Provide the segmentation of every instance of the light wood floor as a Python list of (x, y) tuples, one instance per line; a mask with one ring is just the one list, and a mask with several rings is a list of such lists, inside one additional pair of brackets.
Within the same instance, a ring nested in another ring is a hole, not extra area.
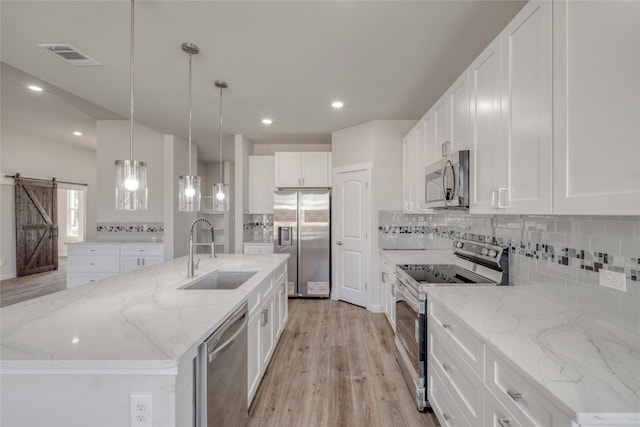
[(66, 257), (60, 257), (58, 261), (59, 265), (57, 270), (0, 281), (0, 307), (2, 307), (20, 302), (66, 289)]
[(362, 308), (338, 301), (293, 299), (289, 301), (289, 321), (250, 409), (250, 427), (382, 427), (399, 426), (414, 427), (439, 425), (434, 415), (419, 413), (403, 378), (394, 356), (394, 338), (392, 330), (383, 314), (372, 313)]

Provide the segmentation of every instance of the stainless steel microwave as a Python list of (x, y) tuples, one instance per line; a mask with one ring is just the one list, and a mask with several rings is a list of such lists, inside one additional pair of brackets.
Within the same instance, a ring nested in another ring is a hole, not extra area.
[(442, 159), (430, 165), (425, 168), (425, 206), (428, 208), (453, 208), (464, 209), (469, 207), (469, 150), (462, 150), (453, 153), (449, 156)]

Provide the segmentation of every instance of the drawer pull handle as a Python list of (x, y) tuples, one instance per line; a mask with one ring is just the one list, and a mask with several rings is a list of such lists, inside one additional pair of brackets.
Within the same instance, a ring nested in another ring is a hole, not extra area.
[(454, 417), (446, 413), (443, 413), (443, 418), (447, 421), (451, 421), (453, 418)]
[(94, 266), (96, 264), (94, 263), (90, 263), (91, 266)]
[(508, 389), (507, 392), (508, 395), (516, 402), (522, 399), (522, 394), (514, 390), (510, 389)]
[(451, 325), (447, 323), (443, 323), (442, 326), (445, 329), (451, 329)]
[(448, 364), (444, 363), (443, 362), (442, 366), (445, 371), (448, 372), (453, 370), (452, 366)]
[(499, 417), (497, 420), (497, 421), (500, 426), (501, 427), (510, 427), (511, 425), (508, 419), (504, 417)]

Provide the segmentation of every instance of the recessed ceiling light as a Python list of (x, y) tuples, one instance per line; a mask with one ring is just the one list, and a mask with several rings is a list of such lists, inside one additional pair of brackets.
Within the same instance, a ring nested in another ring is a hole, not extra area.
[(269, 125), (273, 123), (272, 119), (267, 118), (263, 118), (265, 119), (262, 119), (262, 123), (266, 125)]
[(343, 107), (344, 106), (343, 102), (339, 101), (335, 101), (331, 103), (332, 107), (338, 109)]
[(82, 136), (83, 134), (83, 133), (78, 131), (75, 131), (72, 133), (76, 136)]
[(28, 85), (28, 88), (33, 91), (38, 92), (42, 92), (43, 90), (43, 88), (39, 86), (35, 85)]

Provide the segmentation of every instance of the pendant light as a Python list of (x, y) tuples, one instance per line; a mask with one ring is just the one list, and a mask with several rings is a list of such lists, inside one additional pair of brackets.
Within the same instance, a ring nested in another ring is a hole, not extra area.
[(134, 0), (131, 0), (130, 67), (130, 153), (129, 160), (115, 160), (115, 188), (116, 210), (147, 210), (147, 166), (145, 162), (133, 160), (134, 108), (134, 11)]
[(193, 176), (191, 170), (192, 161), (191, 157), (192, 121), (192, 56), (199, 53), (199, 47), (192, 43), (182, 43), (182, 50), (189, 55), (188, 105), (189, 103), (188, 116), (188, 147), (189, 151), (188, 164), (188, 175), (179, 176), (179, 211), (194, 212), (200, 211), (201, 195), (200, 187), (201, 185), (201, 178), (198, 176)]
[(228, 212), (229, 208), (229, 185), (224, 183), (223, 176), (223, 171), (222, 148), (223, 143), (222, 120), (222, 96), (223, 89), (227, 88), (228, 84), (224, 81), (215, 81), (214, 85), (220, 89), (220, 99), (219, 122), (219, 140), (220, 144), (219, 148), (220, 164), (220, 179), (218, 183), (213, 186), (213, 211), (220, 212)]

